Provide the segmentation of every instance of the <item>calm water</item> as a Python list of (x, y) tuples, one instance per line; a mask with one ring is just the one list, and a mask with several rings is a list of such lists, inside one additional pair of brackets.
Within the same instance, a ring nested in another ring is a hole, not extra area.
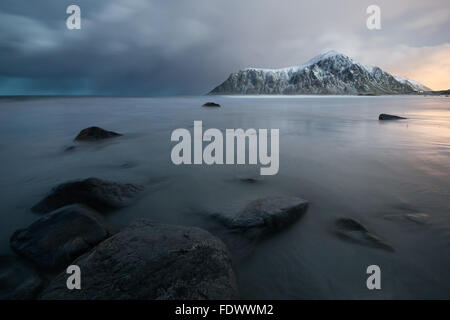
[[(199, 212), (222, 211), (230, 214), (254, 199), (270, 195), (295, 195), (310, 200), (310, 210), (300, 221), (287, 230), (260, 244), (252, 256), (236, 268), (243, 298), (450, 298), (450, 99), (443, 97), (200, 97), (176, 98), (76, 98), (0, 99), (0, 148), (2, 164), (0, 171), (0, 254), (9, 252), (9, 236), (39, 217), (28, 210), (54, 186), (65, 181), (93, 176), (111, 180), (140, 183), (148, 187), (135, 205), (107, 215), (109, 219), (120, 226), (141, 217), (163, 222), (208, 227), (208, 223)], [(194, 120), (202, 120), (204, 128), (280, 128), (280, 170), (278, 175), (260, 178), (259, 184), (242, 183), (239, 178), (258, 177), (259, 166), (173, 166), (170, 160), (170, 133), (177, 128), (192, 129)], [(392, 244), (396, 251), (392, 253), (343, 242), (330, 233), (330, 227), (336, 217), (354, 217)], [(123, 133), (124, 137), (90, 145), (77, 145), (72, 140), (81, 129), (93, 125)], [(366, 289), (366, 267), (372, 264), (380, 265), (382, 273), (382, 290), (375, 292)], [(419, 225), (400, 217), (409, 212), (430, 214), (429, 224)], [(382, 112), (406, 116), (409, 120), (398, 122), (378, 122), (377, 117)], [(209, 99), (223, 104), (221, 109), (208, 109), (199, 107)], [(64, 148), (71, 145), (80, 146), (73, 152), (64, 152)]]

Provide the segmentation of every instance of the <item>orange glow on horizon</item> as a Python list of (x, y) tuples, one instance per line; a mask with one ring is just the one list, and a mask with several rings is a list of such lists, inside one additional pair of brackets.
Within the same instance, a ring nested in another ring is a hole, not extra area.
[(422, 48), (409, 55), (390, 68), (392, 74), (408, 78), (419, 82), (435, 91), (442, 90), (446, 90), (450, 89), (450, 45), (447, 44), (436, 50), (436, 48)]

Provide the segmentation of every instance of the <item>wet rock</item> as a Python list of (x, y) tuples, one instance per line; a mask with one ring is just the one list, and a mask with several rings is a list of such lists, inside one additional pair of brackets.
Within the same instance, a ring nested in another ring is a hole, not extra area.
[(130, 161), (128, 161), (123, 163), (120, 166), (121, 169), (128, 169), (136, 167), (138, 164), (136, 162)]
[(203, 103), (203, 107), (220, 107), (220, 104), (219, 104), (212, 102), (208, 102), (204, 104)]
[(334, 226), (334, 232), (340, 239), (354, 243), (370, 247), (382, 249), (393, 252), (394, 250), (390, 245), (385, 242), (378, 236), (368, 231), (362, 224), (355, 220), (350, 218), (340, 218), (335, 221)]
[(73, 262), (83, 270), (82, 290), (69, 291), (66, 287), (66, 273), (62, 273), (54, 279), (41, 295), (41, 299), (93, 299), (97, 300), (122, 299), (237, 299), (238, 293), (235, 278), (227, 248), (221, 241), (202, 229), (153, 223), (145, 220), (141, 220), (132, 224), (112, 237), (104, 241), (91, 251)]
[(383, 217), (386, 219), (391, 220), (404, 221), (406, 220), (413, 223), (421, 225), (425, 225), (429, 223), (431, 218), (428, 214), (422, 213), (408, 213), (406, 214), (401, 214), (387, 215)]
[(235, 216), (231, 218), (220, 214), (216, 214), (215, 218), (222, 222), (228, 228), (235, 232), (239, 233), (249, 239), (254, 240), (260, 238), (280, 229), (289, 226), (303, 215), (306, 211), (308, 207), (308, 201), (297, 197), (270, 197), (256, 200), (250, 203), (240, 212)]
[(408, 119), (403, 117), (393, 115), (385, 114), (380, 114), (379, 116), (379, 120), (397, 120)]
[(64, 152), (71, 152), (76, 150), (76, 146), (75, 146), (71, 145), (73, 146), (67, 146), (64, 150)]
[(77, 141), (93, 141), (106, 139), (120, 136), (122, 135), (112, 131), (108, 131), (103, 129), (102, 128), (93, 126), (93, 127), (86, 128), (80, 131), (76, 138), (74, 139)]
[(255, 178), (241, 178), (238, 180), (244, 183), (251, 184), (255, 184), (260, 182), (260, 180)]
[(29, 300), (33, 299), (37, 296), (43, 285), (43, 281), (34, 269), (21, 261), (18, 257), (6, 255), (2, 255), (0, 258), (0, 300)]
[(126, 184), (102, 180), (95, 178), (89, 178), (84, 180), (68, 182), (60, 185), (53, 189), (48, 196), (32, 207), (32, 211), (38, 213), (46, 213), (57, 209), (66, 205), (77, 203), (84, 204), (101, 212), (105, 212), (123, 207), (129, 205), (143, 187), (133, 184), (126, 183)]
[(428, 214), (422, 213), (410, 213), (405, 215), (405, 218), (415, 223), (423, 225), (429, 223), (430, 217)]
[(99, 214), (89, 208), (78, 204), (61, 208), (39, 219), (25, 229), (17, 230), (10, 239), (11, 248), (19, 255), (33, 262), (37, 267), (48, 270), (56, 270), (61, 269), (69, 265), (73, 260), (92, 248), (101, 241), (109, 237), (113, 234), (113, 230)]

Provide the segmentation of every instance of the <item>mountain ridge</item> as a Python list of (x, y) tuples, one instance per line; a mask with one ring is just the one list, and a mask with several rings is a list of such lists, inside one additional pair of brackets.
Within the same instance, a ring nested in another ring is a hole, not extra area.
[(370, 95), (389, 94), (409, 94), (430, 89), (416, 81), (400, 77), (396, 77), (378, 67), (372, 66), (366, 66), (341, 53), (334, 51), (329, 51), (313, 58), (301, 65), (277, 69), (251, 68), (245, 68), (233, 73), (221, 84), (208, 93), (209, 95), (262, 94), (285, 95), (304, 94)]

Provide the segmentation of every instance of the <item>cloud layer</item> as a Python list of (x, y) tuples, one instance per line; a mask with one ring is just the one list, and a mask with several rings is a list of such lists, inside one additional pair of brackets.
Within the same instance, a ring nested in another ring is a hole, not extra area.
[[(450, 89), (450, 42), (447, 32), (450, 28), (450, 4), (448, 0), (422, 1), (417, 0), (377, 1), (381, 8), (382, 30), (371, 31), (366, 28), (366, 8), (373, 2), (357, 0), (334, 1), (264, 0), (180, 0), (162, 1), (140, 0), (80, 0), (71, 2), (42, 0), (35, 4), (22, 0), (2, 0), (0, 9), (0, 94), (36, 94), (40, 93), (142, 95), (203, 94), (225, 79), (232, 72), (244, 67), (280, 67), (300, 64), (319, 53), (332, 49), (340, 51), (366, 64), (377, 65), (390, 72), (417, 80), (434, 89)], [(82, 30), (67, 30), (65, 22), (67, 17), (66, 9), (71, 3), (81, 6)]]

